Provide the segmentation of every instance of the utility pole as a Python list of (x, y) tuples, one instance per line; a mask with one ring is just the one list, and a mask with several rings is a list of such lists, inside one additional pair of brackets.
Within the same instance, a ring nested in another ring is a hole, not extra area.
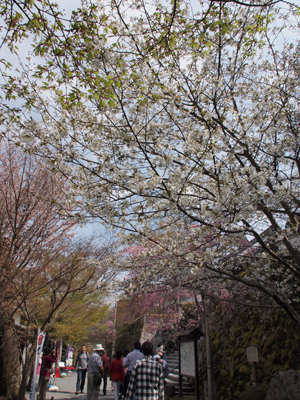
[(117, 300), (115, 304), (114, 317), (113, 331), (112, 344), (112, 358), (111, 356), (112, 360), (114, 358), (115, 350), (116, 333), (116, 325), (117, 309)]
[(213, 400), (213, 392), (212, 371), (211, 350), (210, 332), (209, 323), (209, 317), (208, 312), (207, 301), (204, 294), (202, 295), (203, 299), (204, 310), (205, 324), (205, 333), (206, 345), (207, 365), (207, 382), (208, 396), (208, 400)]

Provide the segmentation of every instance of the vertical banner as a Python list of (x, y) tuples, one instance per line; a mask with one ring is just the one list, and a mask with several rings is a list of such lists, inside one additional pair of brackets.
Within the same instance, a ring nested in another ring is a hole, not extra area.
[(75, 348), (74, 346), (68, 345), (67, 349), (66, 362), (66, 366), (72, 366), (73, 364), (73, 360)]
[(60, 376), (59, 362), (60, 360), (59, 356), (60, 352), (60, 341), (56, 341), (56, 356), (55, 373), (55, 378), (59, 378)]
[(34, 400), (35, 398), (36, 382), (37, 374), (37, 370), (39, 362), (40, 357), (43, 349), (44, 339), (45, 341), (45, 335), (46, 335), (43, 331), (39, 330), (37, 341), (36, 359), (35, 363), (35, 367), (34, 374), (31, 387), (30, 393), (29, 400)]

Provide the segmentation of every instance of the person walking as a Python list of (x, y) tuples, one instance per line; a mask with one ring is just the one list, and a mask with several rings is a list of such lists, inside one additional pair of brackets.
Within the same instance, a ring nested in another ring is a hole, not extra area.
[(107, 353), (108, 352), (104, 351), (102, 356), (101, 357), (103, 364), (103, 368), (104, 372), (103, 377), (103, 395), (106, 395), (107, 383), (107, 379), (108, 371), (109, 367), (110, 359), (107, 355)]
[(162, 353), (163, 354), (162, 359), (164, 359), (166, 362), (166, 353), (167, 355), (166, 349), (166, 345), (162, 344), (158, 346), (156, 350), (157, 355), (158, 353)]
[(75, 370), (77, 366), (77, 377), (76, 390), (76, 394), (80, 394), (79, 393), (80, 390), (82, 394), (85, 384), (86, 375), (87, 369), (87, 365), (89, 358), (89, 354), (86, 350), (86, 346), (82, 344), (81, 349), (82, 350), (78, 352), (76, 359), (75, 366)]
[(101, 344), (97, 344), (94, 349), (93, 353), (89, 358), (87, 370), (88, 374), (87, 396), (87, 400), (98, 400), (99, 393), (100, 389), (101, 379), (103, 375), (103, 363), (101, 357), (103, 353), (104, 349)]
[(108, 373), (109, 373), (111, 381), (112, 381), (114, 394), (114, 399), (117, 400), (119, 399), (120, 387), (125, 378), (125, 374), (122, 360), (121, 359), (122, 355), (122, 351), (117, 351), (116, 353), (116, 357), (112, 361), (110, 365)]
[(40, 380), (40, 388), (38, 398), (40, 400), (45, 400), (46, 398), (46, 392), (49, 385), (51, 373), (52, 373), (52, 364), (57, 362), (56, 361), (56, 357), (55, 350), (51, 352), (51, 350), (50, 349), (46, 349), (44, 353), (43, 362), (43, 366), (41, 375)]
[[(160, 353), (158, 353), (162, 355), (154, 361), (156, 361), (160, 363), (162, 367), (163, 373), (164, 383), (166, 384), (165, 380), (169, 374), (169, 368), (167, 362), (168, 361), (166, 361), (162, 358), (160, 357), (164, 356)], [(154, 360), (154, 357), (153, 358)]]
[(141, 350), (141, 343), (138, 341), (134, 343), (134, 349), (132, 352), (128, 353), (123, 362), (123, 366), (126, 370), (127, 367), (127, 372), (126, 372), (124, 384), (122, 393), (124, 398), (125, 398), (127, 389), (130, 379), (131, 374), (134, 366), (136, 362), (144, 357), (143, 353), (139, 350)]
[[(121, 359), (122, 361), (123, 362), (128, 354), (129, 354), (129, 350), (128, 349), (124, 349), (123, 352)], [(122, 393), (122, 397), (123, 397), (124, 387), (124, 383), (123, 381), (120, 387), (120, 393)], [(126, 376), (126, 372), (127, 374), (128, 367), (127, 367), (125, 369), (124, 367), (125, 378)]]
[(135, 397), (135, 400), (164, 400), (164, 383), (163, 372), (161, 364), (156, 361), (152, 360), (153, 350), (153, 344), (149, 341), (145, 341), (142, 346), (142, 351), (144, 355), (143, 359), (137, 361), (134, 366), (131, 374), (129, 384), (127, 389), (126, 398), (127, 400), (131, 400)]

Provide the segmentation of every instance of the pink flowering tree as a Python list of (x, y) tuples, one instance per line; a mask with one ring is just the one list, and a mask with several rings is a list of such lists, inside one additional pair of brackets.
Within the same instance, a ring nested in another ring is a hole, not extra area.
[[(142, 314), (147, 315), (147, 321), (154, 324), (160, 314), (162, 318), (162, 325), (166, 327), (178, 326), (184, 314), (183, 309), (187, 302), (194, 305), (194, 316), (187, 325), (194, 325), (202, 318), (202, 302), (196, 296), (200, 295), (219, 300), (224, 313), (236, 304), (271, 307), (283, 307), (289, 314), (291, 310), (287, 303), (282, 302), (272, 306), (271, 296), (264, 286), (257, 282), (253, 273), (253, 265), (248, 261), (261, 257), (260, 250), (245, 238), (241, 238), (240, 243), (236, 243), (233, 251), (229, 255), (221, 246), (217, 239), (217, 232), (202, 239), (198, 237), (202, 227), (194, 225), (176, 237), (177, 248), (168, 248), (168, 238), (157, 237), (151, 242), (144, 242), (144, 246), (138, 245), (126, 248), (123, 252), (122, 262), (120, 268), (130, 271), (123, 282), (123, 286), (132, 303), (131, 310), (137, 308)], [(201, 262), (209, 251), (213, 252), (216, 247), (220, 255), (218, 259), (206, 263), (204, 268)], [(277, 271), (276, 263), (265, 270), (265, 276), (272, 277)], [(222, 262), (228, 264), (228, 269), (225, 274), (218, 265)], [(176, 231), (172, 236), (172, 241), (176, 235)]]

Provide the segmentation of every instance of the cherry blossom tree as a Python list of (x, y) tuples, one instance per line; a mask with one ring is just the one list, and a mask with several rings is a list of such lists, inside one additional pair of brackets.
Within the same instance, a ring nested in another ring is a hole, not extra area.
[[(76, 87), (75, 75), (70, 73), (67, 90), (46, 101), (37, 89), (38, 81), (32, 88), (31, 97), (41, 112), (42, 121), (24, 120), (22, 140), (29, 141), (36, 151), (42, 151), (63, 174), (71, 177), (73, 188), (70, 199), (74, 204), (79, 198), (84, 212), (108, 225), (132, 234), (132, 244), (139, 237), (157, 244), (175, 257), (172, 263), (164, 265), (164, 272), (180, 285), (183, 264), (202, 282), (213, 276), (216, 280), (234, 280), (263, 291), (300, 323), (297, 303), (299, 299), (297, 290), (300, 273), (299, 238), (299, 139), (298, 135), (299, 81), (298, 8), (260, 3), (251, 8), (237, 2), (211, 2), (162, 4), (134, 3), (124, 1), (107, 6), (100, 3), (99, 14), (101, 29), (88, 41), (94, 58), (86, 60), (85, 85)], [(80, 96), (74, 94), (74, 87), (78, 89)]]
[[(203, 289), (196, 285), (191, 276), (190, 268), (186, 269), (181, 265), (181, 272), (182, 276), (179, 282), (175, 273), (170, 275), (167, 265), (172, 263), (173, 255), (169, 255), (160, 248), (154, 249), (153, 244), (148, 243), (148, 246), (141, 247), (135, 246), (123, 249), (120, 264), (120, 259), (116, 258), (117, 263), (116, 267), (126, 272), (124, 279), (120, 282), (119, 286), (122, 291), (125, 301), (124, 303), (126, 311), (124, 314), (124, 320), (120, 323), (132, 323), (141, 318), (146, 322), (148, 327), (152, 330), (159, 329), (166, 331), (171, 331), (177, 328), (186, 327), (198, 326), (202, 324), (201, 320), (203, 316), (203, 308), (201, 302), (201, 293)], [(189, 318), (186, 320), (186, 312), (189, 312)]]
[(1, 220), (0, 231), (1, 254), (0, 283), (1, 295), (7, 297), (10, 285), (25, 273), (35, 268), (42, 268), (51, 262), (47, 256), (49, 249), (61, 248), (72, 240), (72, 232), (75, 222), (69, 219), (63, 218), (63, 205), (66, 206), (64, 192), (66, 186), (64, 181), (48, 172), (47, 168), (42, 166), (37, 158), (24, 153), (13, 144), (3, 139), (0, 143), (0, 166), (1, 170), (0, 185)]
[[(55, 322), (67, 317), (70, 311), (85, 309), (86, 316), (95, 311), (89, 302), (101, 297), (109, 288), (109, 284), (115, 273), (106, 261), (114, 253), (114, 244), (97, 238), (75, 240), (74, 235), (75, 218), (71, 220), (67, 215), (73, 212), (73, 208), (68, 206), (65, 196), (66, 180), (52, 174), (42, 163), (41, 159), (24, 152), (8, 140), (3, 139), (0, 143), (0, 202), (1, 206), (0, 219), (0, 242), (1, 246), (0, 269), (0, 328), (4, 333), (1, 344), (1, 357), (5, 356), (5, 347), (13, 336), (19, 351), (18, 358), (14, 362), (14, 370), (18, 371), (19, 360), (21, 361), (22, 373), (17, 395), (20, 400), (24, 398), (30, 370), (35, 358), (35, 345), (39, 328), (48, 332), (55, 327)], [(1, 393), (7, 395), (6, 391), (10, 379), (8, 375), (8, 380), (4, 379), (0, 387)], [(4, 358), (7, 375), (11, 372)]]

